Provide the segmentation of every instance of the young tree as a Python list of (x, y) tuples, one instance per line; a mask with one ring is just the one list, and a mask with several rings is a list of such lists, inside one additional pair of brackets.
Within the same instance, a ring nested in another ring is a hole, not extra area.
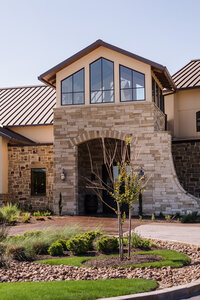
[[(85, 178), (87, 182), (87, 188), (92, 189), (101, 201), (106, 205), (117, 215), (118, 221), (119, 243), (119, 256), (120, 260), (123, 260), (123, 254), (124, 250), (123, 243), (123, 231), (124, 215), (122, 211), (122, 204), (128, 204), (129, 222), (128, 249), (128, 254), (130, 258), (131, 234), (131, 219), (132, 213), (133, 203), (138, 200), (139, 194), (143, 192), (145, 186), (142, 183), (143, 178), (139, 177), (138, 173), (135, 173), (133, 169), (130, 165), (129, 148), (130, 150), (130, 138), (127, 138), (125, 142), (122, 143), (119, 154), (117, 141), (112, 149), (106, 147), (105, 138), (101, 137), (102, 144), (102, 151), (104, 164), (106, 168), (111, 184), (109, 185), (103, 181), (102, 177), (99, 171), (94, 164), (89, 146), (88, 147), (88, 151), (90, 160), (91, 172), (95, 176), (95, 181), (88, 178)], [(109, 205), (103, 198), (102, 191), (106, 191), (114, 200), (116, 204), (116, 208)], [(118, 168), (118, 173), (114, 174), (113, 170), (114, 166)]]

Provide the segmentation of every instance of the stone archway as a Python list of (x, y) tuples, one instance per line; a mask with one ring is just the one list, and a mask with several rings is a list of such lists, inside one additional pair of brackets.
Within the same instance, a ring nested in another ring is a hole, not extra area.
[[(105, 214), (113, 214), (113, 211), (106, 206), (95, 194), (95, 191), (91, 187), (89, 183), (90, 180), (95, 180), (96, 175), (102, 179), (104, 183), (108, 184), (112, 184), (108, 175), (105, 165), (103, 146), (103, 141), (107, 154), (111, 157), (115, 157), (115, 162), (120, 162), (124, 148), (125, 143), (124, 140), (113, 138), (96, 138), (82, 143), (77, 146), (78, 172), (77, 189), (77, 200), (78, 214), (94, 213)], [(110, 195), (106, 191), (102, 191), (102, 196), (105, 202), (111, 206), (116, 208), (116, 204)], [(92, 168), (94, 168), (94, 173), (92, 172)], [(87, 206), (89, 202), (90, 207)], [(130, 154), (130, 148), (129, 150), (129, 156)], [(114, 168), (114, 166), (111, 167)]]

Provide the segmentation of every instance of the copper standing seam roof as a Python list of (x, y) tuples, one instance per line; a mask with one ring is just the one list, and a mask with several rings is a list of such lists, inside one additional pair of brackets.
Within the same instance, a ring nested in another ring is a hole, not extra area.
[(177, 89), (185, 89), (196, 88), (200, 88), (200, 59), (195, 59), (197, 60), (192, 60), (186, 65), (174, 74), (172, 77), (176, 85)]
[(56, 103), (56, 94), (55, 90), (48, 86), (41, 85), (39, 86), (15, 87), (16, 88), (0, 88), (0, 124), (5, 127), (20, 126), (50, 125), (53, 124), (53, 109)]
[(112, 50), (130, 57), (147, 64), (151, 66), (152, 70), (155, 74), (156, 76), (163, 86), (163, 88), (167, 88), (167, 89), (171, 90), (175, 89), (175, 85), (166, 67), (162, 65), (152, 61), (144, 58), (135, 54), (105, 42), (99, 39), (100, 40), (98, 40), (82, 50), (55, 66), (39, 76), (38, 79), (44, 83), (56, 88), (56, 73), (89, 53), (101, 46), (105, 47)]

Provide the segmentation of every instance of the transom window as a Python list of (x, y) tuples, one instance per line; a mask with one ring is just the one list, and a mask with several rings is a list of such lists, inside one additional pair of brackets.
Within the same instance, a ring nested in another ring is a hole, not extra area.
[(31, 195), (35, 196), (39, 196), (46, 195), (46, 169), (44, 168), (32, 168), (31, 171)]
[(144, 74), (123, 66), (120, 66), (120, 99), (122, 102), (127, 101), (134, 101), (145, 100), (145, 76)]
[(92, 104), (95, 103), (101, 103), (114, 102), (114, 64), (112, 61), (102, 58), (101, 58), (90, 64), (90, 101)]
[(196, 128), (197, 132), (200, 132), (200, 111), (196, 112)]
[(84, 104), (84, 69), (81, 69), (81, 70), (73, 74), (65, 79), (61, 81), (61, 104), (64, 105), (80, 104)]

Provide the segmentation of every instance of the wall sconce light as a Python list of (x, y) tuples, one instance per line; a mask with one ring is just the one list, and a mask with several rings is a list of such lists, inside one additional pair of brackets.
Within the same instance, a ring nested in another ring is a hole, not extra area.
[(66, 178), (66, 173), (64, 169), (65, 168), (62, 168), (61, 175), (61, 179), (63, 182)]

